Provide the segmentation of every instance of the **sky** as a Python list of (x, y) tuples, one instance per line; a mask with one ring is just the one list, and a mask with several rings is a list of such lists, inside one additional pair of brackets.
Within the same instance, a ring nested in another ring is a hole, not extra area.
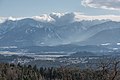
[(93, 15), (91, 16), (100, 15), (120, 15), (120, 0), (0, 0), (0, 16), (5, 17), (13, 16), (16, 17), (23, 17), (38, 16), (42, 14), (49, 14), (53, 12), (61, 13), (70, 12), (78, 12), (82, 13), (86, 15)]

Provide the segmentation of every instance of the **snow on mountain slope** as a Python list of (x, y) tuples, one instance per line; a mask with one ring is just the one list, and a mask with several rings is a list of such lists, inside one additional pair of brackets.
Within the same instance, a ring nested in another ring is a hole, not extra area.
[(88, 20), (92, 20), (90, 21), (95, 20), (109, 20), (116, 21), (120, 21), (120, 16), (110, 15), (106, 15), (94, 16), (84, 15), (83, 13), (77, 12), (66, 13), (68, 12), (64, 13), (55, 13), (47, 14), (43, 14), (39, 16), (27, 17), (0, 17), (0, 23), (2, 23), (6, 20), (13, 20), (11, 21), (19, 20), (27, 18), (29, 18), (43, 22), (48, 22), (57, 23), (61, 25), (60, 23), (65, 22), (63, 23), (68, 22), (66, 23), (79, 21)]
[[(107, 16), (106, 18), (104, 17), (96, 16), (86, 16), (82, 14), (76, 13), (61, 13), (63, 14), (57, 13), (53, 13), (48, 15), (47, 14), (41, 15), (43, 16), (38, 16), (27, 18), (13, 18), (11, 17), (6, 19), (4, 22), (0, 23), (0, 46), (53, 46), (57, 45), (68, 44), (85, 41), (99, 33), (105, 30), (113, 30), (119, 28), (120, 28), (120, 23), (118, 18), (115, 17), (117, 16), (112, 16), (112, 18)], [(116, 18), (117, 21), (112, 21), (107, 19), (111, 19), (113, 20)], [(88, 41), (89, 42), (88, 44), (91, 43), (92, 42)], [(108, 20), (103, 20), (104, 18)], [(110, 33), (111, 35), (114, 33)], [(86, 46), (87, 44), (84, 43)], [(102, 41), (105, 42), (105, 41), (106, 40)], [(94, 43), (97, 44), (97, 43), (98, 42)], [(96, 19), (99, 18), (101, 19)], [(105, 34), (107, 34), (106, 32)], [(116, 36), (118, 36), (117, 34)], [(119, 42), (118, 40), (117, 42)]]
[(14, 21), (24, 19), (26, 17), (21, 17), (17, 18), (13, 17), (9, 16), (11, 17), (0, 17), (0, 23), (2, 23), (9, 20)]
[(1, 18), (0, 16), (0, 23), (3, 23), (6, 19), (5, 18)]

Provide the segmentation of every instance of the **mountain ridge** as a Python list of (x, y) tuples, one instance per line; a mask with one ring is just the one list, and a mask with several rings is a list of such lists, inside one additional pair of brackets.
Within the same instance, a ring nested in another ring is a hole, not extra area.
[(78, 12), (67, 12), (65, 13), (57, 13), (43, 14), (38, 16), (26, 17), (11, 17), (13, 16), (7, 17), (0, 17), (0, 23), (2, 23), (6, 21), (6, 20), (10, 20), (14, 21), (21, 20), (26, 18), (30, 18), (33, 19), (37, 21), (44, 22), (49, 22), (53, 23), (60, 22), (60, 23), (65, 21), (70, 22), (80, 21), (87, 20), (92, 20), (90, 21), (95, 20), (107, 20), (116, 21), (120, 22), (120, 18), (119, 20), (120, 16), (110, 15), (106, 15), (94, 16), (86, 15), (82, 13)]
[[(100, 32), (106, 30), (119, 28), (120, 22), (107, 20), (87, 20), (77, 21), (73, 22), (75, 16), (73, 13), (68, 13), (70, 14), (54, 14), (51, 16), (59, 22), (52, 23), (50, 22), (43, 22), (36, 20), (35, 20), (31, 18), (26, 18), (18, 20), (6, 20), (5, 22), (1, 23), (0, 24), (0, 46), (35, 46), (51, 46), (60, 45), (71, 44), (73, 43), (86, 41), (88, 39)], [(71, 15), (71, 19), (69, 21), (69, 19)], [(61, 23), (62, 21), (62, 25)]]

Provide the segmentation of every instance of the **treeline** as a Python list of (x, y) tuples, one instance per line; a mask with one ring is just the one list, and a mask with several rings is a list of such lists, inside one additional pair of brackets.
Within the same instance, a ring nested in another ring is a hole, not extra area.
[(66, 67), (52, 68), (54, 67), (48, 68), (41, 67), (38, 69), (35, 64), (35, 66), (27, 65), (28, 66), (24, 65), (16, 64), (18, 65), (4, 63), (0, 63), (0, 80), (120, 80), (120, 72), (119, 67), (120, 69), (119, 64), (120, 62), (118, 61), (111, 62), (109, 61), (110, 62), (105, 61), (107, 62), (102, 63), (104, 62), (99, 63), (96, 68), (93, 68), (93, 67), (89, 65), (86, 69), (82, 69), (75, 67), (77, 68), (70, 68)]

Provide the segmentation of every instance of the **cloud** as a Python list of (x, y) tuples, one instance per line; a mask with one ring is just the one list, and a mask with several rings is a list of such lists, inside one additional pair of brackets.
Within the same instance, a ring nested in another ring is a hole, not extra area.
[(49, 15), (50, 17), (54, 19), (55, 23), (60, 24), (58, 25), (65, 23), (69, 23), (74, 21), (75, 14), (73, 13), (53, 13)]
[(73, 13), (52, 13), (50, 14), (44, 14), (40, 16), (36, 16), (32, 17), (36, 20), (38, 20), (44, 22), (50, 22), (60, 25), (62, 25), (60, 24), (65, 25), (62, 23), (69, 23), (73, 21), (74, 21), (75, 14)]
[(82, 3), (82, 5), (87, 7), (88, 6), (89, 7), (98, 8), (112, 10), (120, 10), (120, 0), (82, 0), (81, 5)]
[(109, 20), (116, 21), (120, 22), (120, 16), (114, 15), (101, 15), (95, 16), (83, 15), (76, 15), (75, 17), (75, 21), (90, 20)]
[(39, 21), (44, 22), (53, 22), (55, 20), (52, 18), (47, 14), (44, 14), (40, 16), (34, 16), (30, 18), (32, 18)]

